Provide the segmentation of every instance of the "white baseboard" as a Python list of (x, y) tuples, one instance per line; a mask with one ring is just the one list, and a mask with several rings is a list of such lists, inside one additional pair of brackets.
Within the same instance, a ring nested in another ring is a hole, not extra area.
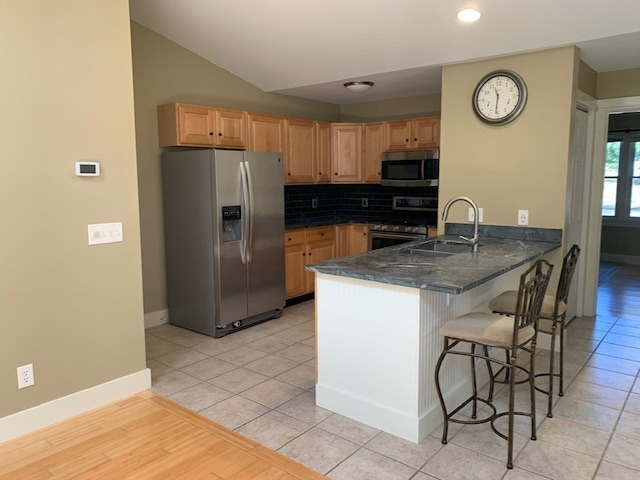
[(146, 368), (140, 371), (45, 403), (4, 417), (0, 418), (0, 443), (37, 430), (72, 417), (141, 392), (151, 387), (151, 371)]
[(144, 323), (145, 329), (169, 323), (168, 322), (168, 310), (164, 309), (166, 310), (161, 310), (144, 314)]

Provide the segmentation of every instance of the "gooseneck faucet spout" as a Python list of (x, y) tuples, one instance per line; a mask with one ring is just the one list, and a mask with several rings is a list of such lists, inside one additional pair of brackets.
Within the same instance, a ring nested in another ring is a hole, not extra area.
[(452, 198), (448, 201), (444, 207), (442, 216), (442, 220), (445, 221), (447, 220), (449, 210), (451, 206), (455, 203), (459, 201), (464, 201), (470, 204), (473, 210), (474, 214), (474, 234), (473, 238), (469, 238), (462, 236), (459, 237), (469, 242), (472, 246), (472, 250), (474, 253), (478, 252), (479, 246), (479, 238), (478, 234), (479, 226), (479, 211), (477, 206), (475, 202), (468, 197), (464, 196), (460, 196)]

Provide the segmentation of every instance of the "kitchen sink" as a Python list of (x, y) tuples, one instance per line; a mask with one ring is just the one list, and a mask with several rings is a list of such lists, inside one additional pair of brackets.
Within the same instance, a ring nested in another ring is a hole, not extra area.
[(470, 244), (445, 240), (432, 240), (403, 249), (398, 253), (431, 257), (444, 257), (459, 253), (469, 253), (473, 250)]

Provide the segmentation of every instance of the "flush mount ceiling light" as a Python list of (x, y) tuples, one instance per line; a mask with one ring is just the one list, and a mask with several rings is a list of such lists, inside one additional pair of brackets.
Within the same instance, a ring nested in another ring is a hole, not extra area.
[(368, 81), (353, 81), (344, 83), (344, 87), (348, 90), (353, 93), (363, 93), (368, 91), (374, 86), (374, 82)]
[(470, 8), (458, 12), (457, 17), (460, 21), (467, 22), (474, 22), (478, 20), (481, 16), (480, 12), (474, 9)]

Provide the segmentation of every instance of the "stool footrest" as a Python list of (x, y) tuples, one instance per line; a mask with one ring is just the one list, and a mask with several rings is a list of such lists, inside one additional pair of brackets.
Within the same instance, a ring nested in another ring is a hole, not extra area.
[[(463, 402), (455, 409), (451, 412), (447, 414), (447, 419), (453, 423), (466, 424), (477, 424), (489, 422), (495, 417), (497, 411), (495, 407), (489, 400), (477, 397), (472, 396)], [(452, 417), (457, 414), (461, 410), (474, 400), (482, 403), (486, 405), (492, 409), (491, 414), (486, 417), (487, 418), (468, 420), (456, 419)]]

